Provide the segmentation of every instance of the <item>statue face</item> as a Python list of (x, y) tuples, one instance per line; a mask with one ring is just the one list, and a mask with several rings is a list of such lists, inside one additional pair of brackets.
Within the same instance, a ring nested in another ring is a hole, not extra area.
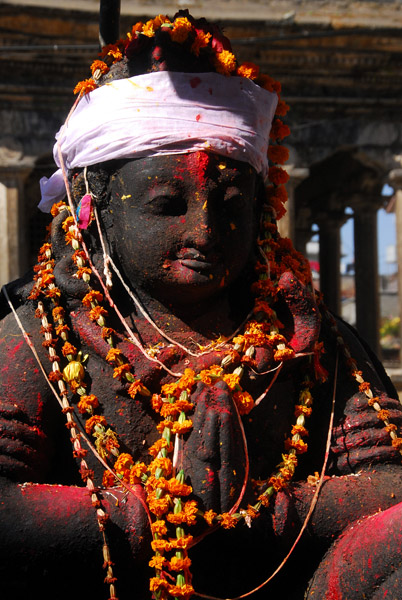
[(246, 265), (254, 249), (256, 230), (256, 193), (257, 177), (255, 171), (247, 164), (204, 152), (198, 152), (185, 155), (172, 155), (124, 161), (111, 178), (109, 210), (113, 217), (113, 227), (109, 237), (126, 276), (134, 287), (145, 291), (154, 298), (174, 304), (182, 304), (202, 301), (217, 294), (235, 281)]

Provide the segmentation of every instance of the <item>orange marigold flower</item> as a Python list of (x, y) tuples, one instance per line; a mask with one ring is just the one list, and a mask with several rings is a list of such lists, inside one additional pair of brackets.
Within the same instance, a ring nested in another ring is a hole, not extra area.
[(69, 215), (71, 216), (66, 217), (62, 224), (62, 229), (66, 232), (68, 231), (70, 227), (75, 225), (75, 222), (73, 216)]
[(195, 382), (195, 373), (192, 369), (188, 368), (184, 369), (184, 373), (177, 383), (177, 387), (182, 391), (184, 390), (190, 392)]
[[(168, 484), (167, 480), (163, 477), (156, 478), (154, 475), (150, 475), (147, 479), (145, 485), (149, 495), (148, 499), (156, 497), (153, 491), (154, 490), (158, 489), (163, 490), (167, 490), (168, 486)], [(148, 490), (153, 490), (151, 491)]]
[(182, 558), (178, 558), (177, 556), (173, 556), (168, 565), (169, 569), (175, 571), (183, 571), (190, 568), (190, 567), (192, 563), (190, 558), (188, 557)]
[(149, 471), (154, 474), (157, 469), (161, 469), (167, 477), (168, 474), (169, 476), (172, 471), (172, 462), (169, 458), (165, 457), (159, 457), (161, 458), (156, 458), (150, 463), (149, 467)]
[(268, 507), (270, 503), (270, 499), (266, 494), (262, 494), (258, 497), (258, 501), (265, 507)]
[(302, 414), (308, 417), (310, 417), (312, 412), (312, 408), (304, 405), (296, 405), (295, 408), (295, 413), (296, 418)]
[(102, 482), (102, 486), (106, 488), (115, 486), (116, 484), (116, 480), (114, 476), (110, 471), (106, 470), (105, 469), (103, 476)]
[(190, 32), (192, 31), (193, 27), (190, 21), (185, 17), (180, 17), (175, 19), (173, 27), (170, 31), (172, 41), (179, 43), (184, 43), (187, 39)]
[(281, 185), (286, 184), (289, 179), (289, 175), (288, 174), (283, 168), (275, 166), (270, 166), (272, 167), (269, 167), (268, 175), (269, 181), (276, 185)]
[(174, 402), (173, 403), (169, 402), (164, 402), (160, 410), (160, 413), (162, 417), (168, 417), (170, 416), (175, 417), (179, 415), (180, 414), (180, 410)]
[(61, 292), (58, 287), (53, 287), (55, 288), (47, 289), (44, 295), (48, 298), (57, 298), (61, 297)]
[(109, 327), (102, 327), (102, 338), (105, 340), (111, 337), (115, 334), (115, 330)]
[(289, 439), (289, 438), (285, 440), (285, 447), (288, 451), (290, 448), (294, 448), (296, 450), (297, 454), (302, 454), (306, 452), (307, 452), (308, 446), (303, 440), (297, 440)]
[(217, 72), (226, 76), (228, 76), (235, 70), (236, 66), (236, 59), (233, 53), (226, 50), (221, 50), (223, 51), (215, 55), (213, 62)]
[(257, 83), (262, 87), (268, 91), (277, 93), (278, 95), (281, 91), (281, 83), (275, 80), (271, 77), (265, 74), (261, 74), (258, 79)]
[(278, 102), (277, 107), (275, 113), (276, 116), (280, 116), (281, 117), (286, 115), (290, 108), (288, 104), (282, 100), (280, 99)]
[(108, 315), (108, 313), (106, 309), (105, 309), (101, 306), (96, 306), (90, 310), (88, 314), (88, 318), (93, 321), (97, 321), (101, 316), (104, 317)]
[(397, 426), (394, 424), (390, 424), (386, 426), (385, 429), (388, 433), (393, 432), (391, 431), (395, 431), (397, 430)]
[(273, 476), (269, 479), (268, 484), (273, 487), (276, 492), (278, 492), (285, 488), (287, 484), (285, 480), (281, 477)]
[(163, 556), (156, 556), (155, 554), (149, 562), (149, 566), (158, 570), (162, 570), (162, 569), (167, 562), (167, 559)]
[(155, 20), (151, 19), (144, 24), (142, 28), (141, 33), (147, 37), (154, 37), (155, 33), (154, 21)]
[(211, 510), (206, 511), (203, 516), (205, 520), (209, 526), (212, 526), (214, 520), (217, 515), (214, 511), (210, 509)]
[(392, 446), (398, 450), (401, 450), (402, 448), (402, 438), (399, 437), (392, 440)]
[(142, 384), (140, 380), (137, 380), (132, 383), (131, 384), (128, 389), (128, 394), (129, 394), (131, 398), (135, 398), (138, 392), (141, 395), (146, 396), (150, 396), (151, 394), (147, 388)]
[(257, 314), (262, 313), (264, 314), (266, 319), (270, 320), (273, 317), (274, 313), (273, 309), (270, 307), (269, 303), (261, 299), (257, 298), (254, 305), (253, 311), (255, 315), (259, 315)]
[(115, 63), (121, 60), (122, 58), (122, 52), (118, 45), (116, 44), (109, 44), (104, 46), (98, 56), (101, 58), (109, 57), (113, 59), (113, 63)]
[(182, 483), (175, 478), (172, 478), (168, 480), (168, 485), (169, 493), (174, 496), (187, 496), (191, 494), (192, 492), (192, 487), (189, 485)]
[[(157, 499), (152, 497), (148, 502), (149, 510), (158, 517), (160, 517), (168, 512), (169, 506), (169, 501), (168, 497), (164, 497)], [(154, 550), (156, 548), (151, 544)]]
[(177, 390), (177, 384), (178, 383), (174, 382), (172, 383), (168, 383), (163, 385), (161, 388), (162, 395), (167, 397), (170, 396), (174, 396)]
[(150, 579), (150, 591), (156, 592), (157, 591), (162, 590), (167, 588), (168, 584), (168, 582), (164, 579), (157, 577), (153, 577), (151, 578)]
[(92, 290), (86, 294), (82, 300), (83, 305), (86, 307), (91, 308), (91, 303), (98, 303), (102, 302), (103, 298), (103, 294), (101, 292), (94, 290)]
[[(156, 457), (161, 450), (161, 449), (166, 448), (168, 447), (168, 443), (166, 439), (164, 438), (160, 438), (150, 447), (148, 452), (151, 456)], [(168, 452), (172, 450), (172, 443), (168, 449)]]
[(270, 139), (275, 140), (273, 141), (278, 140), (280, 141), (286, 137), (290, 134), (290, 128), (279, 119), (274, 119), (269, 135)]
[(169, 585), (168, 587), (168, 591), (171, 597), (181, 598), (184, 600), (188, 600), (194, 593), (194, 589), (192, 585), (190, 584), (184, 584), (183, 586), (175, 585)]
[(121, 350), (116, 348), (110, 348), (106, 356), (106, 360), (111, 363), (116, 362), (114, 363), (118, 362), (118, 358), (120, 358), (122, 354)]
[(87, 412), (91, 412), (100, 405), (97, 397), (95, 395), (91, 394), (89, 395), (85, 395), (81, 396), (80, 400), (77, 405), (78, 409), (81, 414), (85, 414)]
[(50, 212), (53, 217), (57, 216), (61, 211), (62, 207), (66, 207), (67, 206), (65, 202), (63, 201), (61, 201), (54, 204), (53, 205)]
[(228, 513), (222, 513), (220, 523), (223, 528), (227, 529), (234, 528), (237, 524), (237, 518), (232, 515)]
[(187, 419), (180, 423), (177, 421), (173, 423), (172, 428), (172, 433), (179, 435), (183, 435), (187, 433), (192, 430), (193, 424), (193, 423), (191, 419)]
[(130, 473), (134, 476), (138, 478), (139, 478), (144, 474), (146, 473), (148, 469), (147, 465), (143, 462), (138, 461), (131, 468), (131, 469)]
[(187, 535), (176, 539), (171, 539), (169, 540), (172, 549), (180, 549), (187, 550), (191, 545), (193, 541), (193, 536), (191, 535)]
[(239, 385), (240, 377), (239, 375), (233, 373), (231, 374), (225, 374), (223, 375), (223, 379), (230, 389), (233, 390)]
[(239, 76), (251, 79), (253, 80), (257, 78), (260, 70), (258, 66), (251, 62), (244, 62), (238, 67), (236, 72)]
[(391, 416), (389, 411), (385, 409), (380, 409), (382, 410), (377, 411), (377, 418), (383, 421), (388, 420), (390, 417)]
[(172, 429), (174, 422), (168, 419), (165, 419), (159, 423), (156, 428), (157, 428), (158, 432), (163, 433), (164, 429), (167, 428)]
[(191, 52), (195, 54), (197, 56), (199, 56), (200, 50), (202, 48), (207, 47), (210, 41), (212, 36), (211, 33), (205, 33), (201, 30), (197, 30), (196, 35), (196, 37), (192, 44), (191, 48)]
[(164, 520), (157, 520), (151, 524), (151, 530), (153, 534), (157, 534), (158, 535), (163, 536), (167, 534), (167, 530), (166, 523)]
[(64, 333), (67, 333), (70, 329), (65, 323), (58, 325), (55, 330), (57, 335), (59, 336)]
[(120, 472), (124, 470), (130, 469), (133, 465), (133, 459), (131, 455), (127, 453), (121, 453), (117, 459), (115, 463), (114, 468), (116, 472)]
[(62, 348), (62, 353), (65, 357), (69, 355), (76, 355), (77, 353), (77, 349), (75, 346), (68, 342), (65, 342)]
[(286, 147), (279, 145), (270, 145), (268, 149), (268, 157), (271, 162), (278, 164), (285, 164), (289, 157), (289, 151)]
[(84, 251), (80, 249), (78, 249), (73, 253), (72, 258), (72, 259), (75, 265), (79, 264), (78, 263), (78, 260), (81, 259), (81, 260), (84, 264), (86, 260), (86, 256)]
[(104, 61), (96, 60), (94, 61), (93, 61), (90, 68), (91, 70), (92, 76), (96, 71), (100, 71), (101, 76), (102, 75), (108, 72), (109, 68), (107, 64)]
[(233, 399), (236, 404), (238, 410), (240, 415), (244, 415), (250, 412), (254, 406), (254, 399), (249, 393), (245, 391), (235, 392), (233, 395)]
[(84, 275), (89, 275), (93, 272), (92, 271), (89, 267), (81, 267), (77, 269), (76, 276), (78, 279), (82, 279)]
[(120, 379), (127, 373), (131, 371), (131, 366), (128, 362), (118, 366), (114, 368), (113, 373), (113, 378), (117, 378)]
[(151, 546), (153, 550), (153, 551), (158, 552), (170, 551), (171, 550), (171, 546), (170, 542), (167, 541), (162, 539), (156, 539), (151, 542)]
[(100, 415), (95, 415), (90, 417), (87, 421), (85, 425), (85, 429), (88, 434), (92, 433), (96, 426), (100, 426), (105, 427), (107, 424), (106, 418)]
[(363, 381), (359, 386), (359, 391), (363, 393), (364, 393), (370, 389), (370, 383), (368, 382)]
[(194, 404), (186, 400), (182, 400), (178, 399), (175, 403), (175, 405), (180, 412), (185, 412), (185, 413), (190, 411), (194, 408)]
[(74, 94), (86, 95), (98, 87), (97, 83), (91, 78), (90, 78), (79, 82), (75, 87), (73, 91)]
[(283, 361), (291, 359), (295, 357), (295, 353), (293, 349), (288, 348), (285, 348), (281, 349), (277, 349), (274, 354), (274, 360), (280, 362), (278, 361)]
[(304, 437), (308, 436), (308, 430), (304, 427), (300, 425), (293, 425), (292, 427), (291, 434), (294, 435), (299, 434), (297, 435), (306, 436)]

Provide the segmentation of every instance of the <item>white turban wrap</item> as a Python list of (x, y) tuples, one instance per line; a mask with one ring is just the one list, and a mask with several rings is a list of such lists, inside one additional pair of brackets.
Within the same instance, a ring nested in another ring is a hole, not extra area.
[[(58, 150), (59, 145), (65, 169), (69, 169), (97, 164), (114, 159), (147, 157), (171, 154), (180, 154), (206, 150), (250, 164), (265, 178), (268, 171), (267, 153), (270, 128), (277, 104), (277, 95), (263, 89), (246, 78), (233, 76), (228, 77), (215, 73), (183, 73), (162, 71), (113, 81), (102, 86), (82, 97), (74, 111), (55, 137), (54, 158), (57, 165), (61, 167)], [(48, 213), (52, 205), (65, 197), (66, 193), (61, 168), (48, 179), (42, 177), (41, 186), (42, 198), (38, 208)]]

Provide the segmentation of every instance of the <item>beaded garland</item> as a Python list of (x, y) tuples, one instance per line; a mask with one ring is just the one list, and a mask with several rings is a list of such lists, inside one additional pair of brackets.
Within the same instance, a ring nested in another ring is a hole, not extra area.
[[(294, 414), (295, 422), (287, 439), (281, 462), (267, 480), (254, 482), (257, 495), (255, 504), (240, 508), (246, 481), (235, 504), (228, 512), (217, 514), (211, 510), (203, 512), (199, 509), (183, 469), (174, 464), (172, 456), (175, 444), (191, 431), (193, 405), (191, 395), (198, 381), (211, 385), (223, 380), (230, 390), (242, 432), (241, 416), (253, 410), (256, 400), (240, 385), (243, 374), (254, 366), (255, 349), (259, 347), (273, 348), (273, 361), (279, 371), (284, 361), (295, 358), (295, 353), (281, 333), (282, 326), (273, 308), (279, 293), (278, 281), (283, 272), (290, 271), (304, 284), (311, 287), (311, 277), (308, 261), (293, 249), (290, 241), (279, 237), (276, 222), (285, 212), (287, 172), (280, 166), (286, 162), (289, 153), (280, 143), (291, 131), (279, 118), (286, 114), (288, 107), (280, 98), (270, 135), (269, 159), (271, 163), (267, 199), (262, 211), (258, 244), (262, 258), (255, 264), (256, 280), (250, 289), (255, 298), (252, 319), (248, 320), (241, 332), (223, 345), (225, 354), (220, 363), (198, 372), (188, 368), (172, 382), (162, 385), (159, 394), (152, 394), (136, 376), (130, 364), (116, 345), (116, 332), (107, 325), (108, 310), (103, 305), (108, 296), (98, 290), (72, 207), (60, 202), (51, 211), (54, 217), (64, 210), (66, 214), (63, 224), (66, 242), (73, 250), (72, 259), (76, 267), (75, 277), (84, 281), (89, 287), (82, 301), (90, 320), (98, 325), (109, 347), (106, 359), (113, 370), (113, 377), (127, 383), (127, 393), (132, 398), (139, 396), (151, 405), (159, 419), (157, 427), (160, 437), (148, 450), (150, 457), (149, 464), (135, 461), (129, 453), (121, 453), (118, 436), (100, 412), (100, 400), (86, 390), (84, 356), (69, 340), (69, 328), (64, 309), (61, 290), (56, 285), (51, 245), (46, 243), (40, 248), (34, 286), (29, 299), (39, 299), (36, 315), (41, 321), (41, 329), (52, 367), (48, 377), (51, 382), (57, 382), (76, 459), (80, 459), (80, 473), (90, 492), (103, 540), (103, 552), (111, 600), (116, 598), (115, 581), (110, 554), (104, 531), (108, 516), (102, 508), (99, 490), (94, 484), (92, 471), (88, 468), (78, 426), (73, 417), (74, 409), (67, 398), (69, 387), (80, 414), (86, 417), (85, 432), (94, 438), (95, 454), (106, 466), (102, 487), (144, 485), (147, 508), (152, 515), (151, 524), (153, 556), (149, 564), (156, 572), (150, 580), (150, 589), (157, 600), (190, 598), (194, 592), (191, 581), (191, 560), (187, 552), (195, 541), (189, 530), (201, 517), (212, 532), (218, 525), (229, 530), (243, 519), (249, 527), (262, 508), (268, 506), (273, 495), (286, 487), (294, 475), (299, 455), (307, 451), (307, 419), (311, 416), (313, 400), (311, 390), (315, 383), (325, 380), (326, 374), (319, 364), (322, 345), (317, 344), (308, 362)], [(78, 84), (74, 91), (81, 96), (96, 88), (100, 78), (108, 72), (110, 66), (137, 51), (144, 37), (152, 37), (162, 27), (174, 42), (187, 46), (194, 55), (206, 54), (219, 74), (248, 77), (263, 87), (280, 95), (280, 84), (259, 71), (252, 63), (238, 64), (222, 35), (180, 13), (173, 21), (161, 15), (145, 23), (136, 23), (125, 39), (103, 48), (100, 57), (91, 67), (93, 77)], [(389, 422), (389, 412), (382, 409), (351, 355), (330, 314), (325, 312), (352, 375), (391, 437), (393, 446), (402, 452), (402, 439), (397, 437), (396, 426)], [(49, 322), (44, 303), (49, 303), (53, 321)]]

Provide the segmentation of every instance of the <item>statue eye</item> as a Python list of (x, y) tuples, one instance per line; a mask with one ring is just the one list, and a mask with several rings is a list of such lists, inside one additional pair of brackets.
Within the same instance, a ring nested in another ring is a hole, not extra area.
[(164, 216), (180, 216), (186, 214), (187, 210), (187, 205), (184, 199), (179, 195), (160, 194), (155, 196), (147, 202), (147, 212), (155, 215)]

